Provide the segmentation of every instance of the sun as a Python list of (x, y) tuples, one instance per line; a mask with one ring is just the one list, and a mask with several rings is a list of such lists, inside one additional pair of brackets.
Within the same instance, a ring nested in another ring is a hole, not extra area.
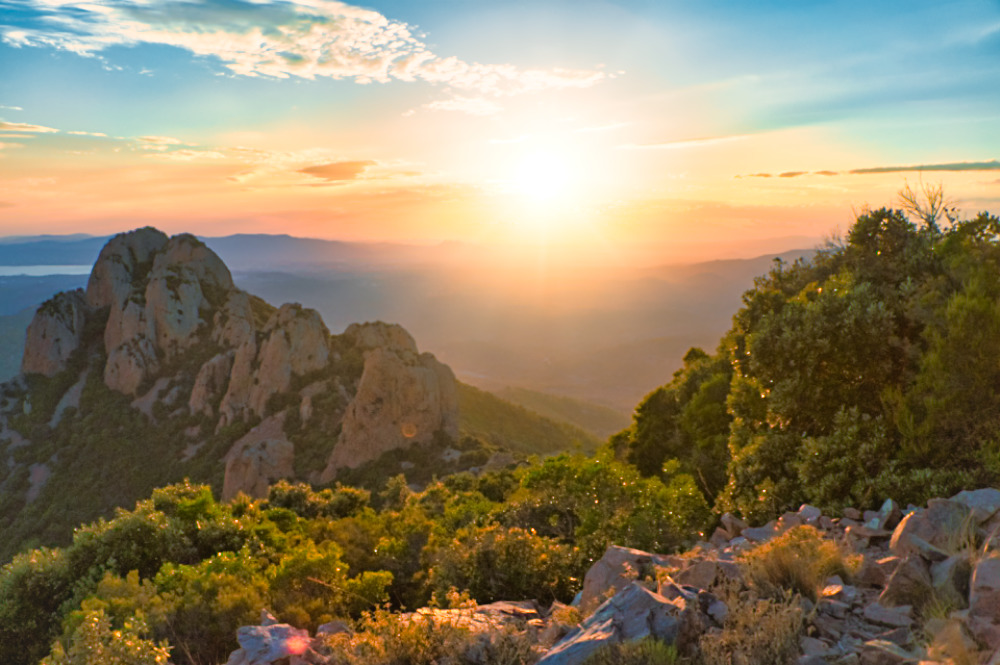
[(541, 150), (525, 153), (515, 164), (510, 184), (514, 194), (536, 204), (565, 204), (573, 196), (572, 191), (576, 174), (574, 166), (566, 156), (552, 151)]

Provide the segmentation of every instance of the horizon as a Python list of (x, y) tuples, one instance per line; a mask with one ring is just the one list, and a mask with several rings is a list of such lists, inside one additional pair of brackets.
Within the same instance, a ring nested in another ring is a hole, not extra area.
[(0, 235), (72, 234), (108, 235), (144, 225), (206, 237), (276, 233), (350, 242), (426, 245), (459, 242), (515, 253), (526, 248), (601, 265), (648, 265), (753, 256), (812, 246), (848, 227), (858, 208), (892, 206), (903, 186), (938, 185), (965, 214), (1000, 209), (1000, 6), (981, 3), (881, 3), (873, 8), (842, 1), (802, 7), (623, 2), (405, 3), (385, 1), (354, 5), (327, 1), (199, 2), (113, 0), (98, 7), (78, 0), (5, 0), (0, 3), (0, 61), (7, 66), (0, 88)]

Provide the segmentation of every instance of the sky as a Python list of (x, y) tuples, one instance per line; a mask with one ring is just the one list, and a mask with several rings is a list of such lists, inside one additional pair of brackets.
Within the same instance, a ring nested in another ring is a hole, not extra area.
[(345, 3), (315, 0), (0, 0), (0, 235), (116, 232), (150, 224), (174, 234), (278, 233), (346, 240), (428, 244), (459, 242), (510, 248), (529, 246), (641, 264), (758, 254), (814, 244), (847, 229), (858, 210), (892, 204), (903, 186), (939, 185), (965, 214), (1000, 208), (1000, 1), (822, 2), (522, 1), (454, 0)]

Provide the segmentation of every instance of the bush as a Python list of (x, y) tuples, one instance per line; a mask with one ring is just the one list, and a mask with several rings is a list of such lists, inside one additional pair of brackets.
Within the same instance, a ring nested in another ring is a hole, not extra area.
[(751, 583), (766, 595), (781, 596), (783, 591), (797, 593), (816, 601), (818, 592), (828, 577), (834, 574), (849, 578), (848, 566), (843, 554), (836, 544), (824, 538), (814, 527), (800, 526), (791, 529), (780, 536), (747, 552), (741, 559), (747, 568)]

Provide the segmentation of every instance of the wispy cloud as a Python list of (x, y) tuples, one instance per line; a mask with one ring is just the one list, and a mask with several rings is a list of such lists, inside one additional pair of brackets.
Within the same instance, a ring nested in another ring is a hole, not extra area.
[(359, 83), (399, 81), (426, 81), (459, 90), (497, 96), (548, 89), (590, 87), (608, 75), (596, 69), (523, 68), (508, 64), (482, 64), (434, 54), (406, 23), (387, 18), (382, 13), (331, 0), (162, 0), (155, 3), (139, 0), (7, 0), (33, 18), (27, 27), (0, 26), (0, 36), (6, 44), (17, 47), (50, 47), (90, 56), (115, 46), (147, 43), (179, 47), (199, 56), (218, 58), (233, 74), (248, 76), (351, 79)]
[(812, 171), (791, 171), (778, 174), (764, 173), (755, 173), (735, 176), (739, 178), (770, 178), (774, 177), (789, 178), (812, 175), (827, 176), (876, 174), (933, 171), (961, 172), (970, 171), (993, 171), (1000, 170), (1000, 161), (996, 160), (977, 162), (959, 162), (932, 164), (923, 164), (899, 166), (887, 166), (860, 168), (840, 172), (828, 170)]
[(644, 150), (671, 150), (693, 148), (737, 141), (748, 138), (748, 135), (731, 135), (729, 136), (709, 137), (690, 139), (648, 144), (625, 144), (618, 147), (623, 149)]
[(460, 112), (472, 115), (484, 116), (493, 115), (502, 111), (502, 107), (498, 104), (488, 99), (478, 97), (454, 97), (450, 99), (438, 100), (428, 104), (423, 107), (431, 110)]
[(97, 137), (107, 137), (108, 135), (104, 133), (97, 132), (77, 131), (67, 131), (66, 133), (70, 135), (77, 135)]
[(995, 160), (980, 162), (961, 162), (897, 166), (888, 166), (854, 169), (848, 172), (852, 174), (868, 174), (925, 171), (985, 171), (1000, 170), (1000, 161)]
[(19, 148), (24, 147), (23, 144), (18, 143), (0, 142), (0, 150), (4, 150), (14, 148)]
[(0, 131), (28, 132), (33, 133), (54, 133), (59, 131), (58, 129), (25, 123), (11, 122), (0, 121)]
[(18, 106), (4, 105), (0, 105), (0, 110), (4, 110), (23, 111), (23, 108)]
[(376, 162), (369, 160), (361, 161), (343, 161), (317, 165), (306, 167), (298, 170), (299, 173), (305, 174), (331, 182), (341, 182), (355, 180), (359, 178), (367, 168), (376, 164)]

